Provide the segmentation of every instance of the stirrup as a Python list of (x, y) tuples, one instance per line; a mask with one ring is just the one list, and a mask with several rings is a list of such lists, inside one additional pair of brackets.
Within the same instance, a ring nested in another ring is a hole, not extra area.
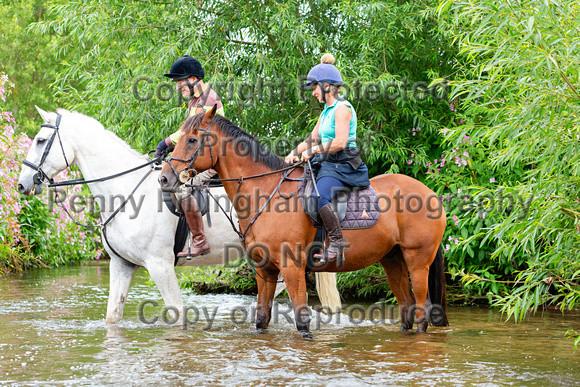
[(322, 266), (329, 262), (334, 262), (338, 260), (338, 256), (337, 255), (337, 259), (329, 261), (327, 251), (328, 253), (328, 248), (325, 246), (322, 251), (322, 257), (318, 259), (317, 264), (318, 265)]
[[(210, 253), (210, 250), (207, 250), (199, 254), (195, 255), (192, 254), (191, 249), (191, 245), (190, 245), (187, 250), (187, 255), (185, 256), (186, 260), (190, 260), (194, 257), (202, 256), (206, 255)], [(183, 259), (183, 256), (182, 257)]]

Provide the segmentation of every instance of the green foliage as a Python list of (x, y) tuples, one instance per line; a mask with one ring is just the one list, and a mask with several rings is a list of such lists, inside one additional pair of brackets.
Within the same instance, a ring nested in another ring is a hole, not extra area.
[[(51, 7), (47, 19), (33, 25), (32, 32), (58, 34), (53, 47), (58, 55), (68, 55), (67, 67), (58, 77), (55, 90), (68, 106), (94, 116), (141, 151), (152, 148), (160, 139), (176, 130), (185, 116), (185, 103), (163, 76), (174, 60), (186, 53), (201, 59), (207, 78), (222, 97), (227, 116), (240, 126), (258, 137), (277, 140), (274, 150), (283, 155), (290, 149), (292, 141), (280, 141), (281, 138), (301, 140), (311, 129), (321, 109), (320, 105), (299, 87), (308, 71), (326, 51), (334, 52), (347, 84), (345, 95), (354, 103), (359, 119), (359, 137), (372, 174), (408, 169), (405, 164), (410, 154), (425, 155), (429, 150), (424, 141), (433, 141), (436, 146), (438, 121), (446, 122), (450, 113), (446, 103), (413, 89), (417, 82), (432, 83), (439, 75), (450, 73), (454, 50), (436, 27), (435, 2), (409, 2), (401, 5), (395, 0), (377, 3), (365, 1), (337, 2), (326, 1), (308, 2), (289, 1), (266, 4), (256, 1), (242, 3), (217, 1), (198, 3), (178, 0), (171, 2), (122, 2), (107, 0), (68, 3)], [(422, 135), (412, 138), (412, 127), (422, 127)]]
[(14, 188), (17, 180), (17, 166), (21, 157), (20, 147), (23, 143), (24, 137), (14, 137), (14, 130), (15, 120), (10, 111), (4, 111), (4, 104), (7, 98), (12, 93), (13, 87), (6, 74), (0, 73), (0, 98), (2, 102), (0, 110), (0, 189), (0, 215), (2, 219), (0, 226), (0, 276), (6, 273), (19, 271), (42, 263), (31, 253), (29, 244), (23, 236), (21, 226), (18, 219), (22, 206), (19, 199), (19, 195)]
[(253, 294), (257, 294), (257, 288), (256, 275), (246, 260), (238, 260), (231, 262), (229, 266), (209, 267), (205, 266), (193, 267), (185, 269), (179, 277), (179, 282), (181, 287), (194, 290), (197, 294), (216, 293), (230, 293)]
[[(262, 140), (278, 154), (284, 154), (310, 131), (322, 107), (299, 87), (308, 71), (326, 51), (333, 53), (346, 82), (345, 95), (354, 105), (359, 119), (358, 138), (371, 174), (398, 172), (418, 178), (440, 195), (449, 220), (443, 243), (452, 288), (467, 302), (476, 299), (492, 300), (517, 321), (547, 302), (568, 310), (578, 305), (579, 246), (580, 230), (578, 101), (578, 5), (572, 0), (534, 2), (489, 0), (471, 1), (279, 1), (274, 3), (207, 1), (201, 3), (182, 0), (125, 2), (110, 0), (90, 0), (82, 2), (52, 2), (48, 12), (26, 31), (49, 41), (49, 46), (64, 65), (52, 86), (58, 99), (68, 107), (93, 116), (143, 152), (154, 147), (161, 138), (175, 131), (185, 116), (186, 104), (163, 77), (174, 60), (184, 54), (195, 56), (203, 63), (209, 81), (222, 97), (227, 117)], [(339, 286), (357, 296), (386, 295), (387, 287), (380, 268), (374, 266), (363, 271), (339, 275)], [(197, 276), (213, 277), (211, 269), (199, 269)]]
[[(100, 252), (97, 248), (99, 234), (79, 227), (67, 218), (64, 212), (57, 208), (51, 211), (48, 205), (51, 201), (47, 196), (26, 198), (21, 197), (16, 188), (21, 163), (33, 141), (24, 134), (14, 135), (15, 120), (10, 111), (2, 111), (0, 115), (0, 177), (0, 215), (4, 219), (0, 226), (0, 275), (33, 267), (53, 267), (76, 261), (88, 260), (100, 256)], [(12, 86), (5, 74), (0, 73), (0, 99), (4, 102), (10, 93)], [(78, 174), (71, 171), (63, 171), (56, 180), (78, 178)], [(80, 213), (79, 220), (86, 223), (89, 219), (90, 214)], [(81, 188), (77, 186), (71, 189), (69, 193), (81, 195)]]
[(391, 301), (395, 301), (390, 289), (383, 269), (381, 265), (377, 263), (359, 271), (342, 273), (337, 273), (337, 287), (342, 297), (347, 298), (355, 298), (374, 299), (387, 298)]
[[(18, 218), (21, 225), (23, 234), (31, 248), (31, 252), (46, 265), (50, 267), (57, 267), (76, 262), (81, 262), (93, 259), (99, 259), (101, 255), (100, 244), (100, 229), (86, 229), (75, 224), (69, 219), (63, 209), (55, 205), (51, 208), (46, 194), (41, 197), (34, 197), (23, 201), (23, 206)], [(87, 213), (74, 214), (81, 223), (94, 224), (94, 219)], [(67, 178), (74, 179), (74, 175), (66, 174)], [(76, 189), (78, 195), (81, 189)]]
[[(495, 220), (481, 231), (481, 243), (493, 248), (491, 259), (498, 261), (524, 258), (525, 262), (516, 262), (515, 287), (494, 300), (509, 317), (521, 320), (528, 311), (535, 311), (544, 304), (554, 304), (563, 310), (574, 308), (580, 299), (580, 286), (578, 280), (580, 273), (580, 228), (579, 175), (580, 135), (578, 120), (580, 114), (578, 84), (580, 54), (577, 49), (579, 34), (577, 26), (580, 10), (576, 1), (524, 2), (505, 2), (488, 0), (476, 3), (461, 1), (441, 3), (442, 25), (455, 33), (461, 51), (468, 59), (467, 66), (457, 70), (462, 74), (454, 83), (452, 98), (459, 100), (464, 124), (451, 128), (446, 140), (458, 144), (466, 134), (477, 140), (480, 147), (487, 151), (488, 161), (483, 167), (502, 175), (501, 183), (503, 190), (531, 201), (529, 211), (522, 211), (522, 207), (501, 213), (495, 209), (489, 213)], [(495, 195), (495, 188), (480, 186), (475, 189), (479, 195)], [(466, 243), (476, 241), (473, 235)]]
[(0, 4), (0, 71), (10, 75), (12, 81), (15, 85), (13, 97), (7, 102), (6, 109), (13, 112), (18, 124), (15, 128), (17, 133), (24, 132), (31, 136), (38, 130), (38, 115), (33, 105), (37, 105), (45, 109), (55, 109), (60, 102), (54, 98), (54, 94), (49, 86), (55, 79), (62, 67), (54, 56), (50, 48), (55, 36), (51, 34), (44, 34), (36, 33), (27, 29), (30, 24), (45, 19), (47, 4), (64, 3), (64, 0), (2, 0)]

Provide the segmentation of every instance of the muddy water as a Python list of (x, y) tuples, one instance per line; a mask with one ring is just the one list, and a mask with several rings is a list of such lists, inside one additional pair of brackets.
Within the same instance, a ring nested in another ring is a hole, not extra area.
[[(251, 321), (242, 322), (244, 313), (254, 305), (255, 297), (232, 295), (195, 295), (184, 292), (186, 305), (199, 309), (199, 321), (185, 330), (178, 327), (169, 327), (160, 320), (153, 324), (142, 323), (138, 313), (139, 305), (145, 300), (162, 302), (157, 289), (148, 285), (145, 271), (138, 271), (131, 290), (122, 323), (111, 327), (104, 325), (108, 288), (108, 265), (99, 264), (79, 267), (35, 271), (27, 274), (0, 278), (0, 384), (44, 384), (135, 385), (139, 384), (172, 385), (335, 385), (347, 386), (368, 385), (523, 385), (580, 385), (580, 350), (574, 353), (572, 341), (564, 335), (568, 329), (580, 330), (580, 312), (563, 317), (559, 312), (548, 312), (518, 325), (503, 322), (497, 311), (475, 308), (450, 308), (450, 328), (430, 328), (429, 334), (400, 333), (396, 324), (375, 324), (368, 320), (361, 321), (359, 312), (344, 314), (327, 324), (314, 317), (315, 340), (303, 340), (281, 313), (277, 323), (273, 323), (268, 334), (254, 335)], [(161, 315), (162, 307), (144, 307), (143, 318), (150, 320)], [(281, 299), (280, 312), (288, 308)], [(203, 314), (203, 306), (208, 313), (209, 319)], [(208, 329), (208, 320), (214, 321)]]

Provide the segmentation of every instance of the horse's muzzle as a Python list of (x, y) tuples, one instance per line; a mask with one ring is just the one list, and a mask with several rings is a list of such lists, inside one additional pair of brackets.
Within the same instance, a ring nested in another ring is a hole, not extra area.
[(22, 183), (18, 183), (17, 188), (20, 193), (25, 196), (39, 195), (43, 192), (42, 185), (38, 184), (31, 184), (33, 185), (27, 188)]
[(176, 176), (172, 173), (168, 172), (161, 174), (158, 179), (161, 189), (164, 192), (174, 193), (178, 190), (180, 183)]

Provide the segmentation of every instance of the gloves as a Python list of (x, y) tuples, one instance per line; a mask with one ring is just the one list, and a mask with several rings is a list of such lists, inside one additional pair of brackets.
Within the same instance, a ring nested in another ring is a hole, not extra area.
[(165, 158), (166, 155), (170, 152), (174, 150), (174, 146), (171, 146), (167, 145), (166, 139), (162, 139), (164, 140), (160, 141), (156, 149), (155, 156), (156, 158), (161, 157)]

